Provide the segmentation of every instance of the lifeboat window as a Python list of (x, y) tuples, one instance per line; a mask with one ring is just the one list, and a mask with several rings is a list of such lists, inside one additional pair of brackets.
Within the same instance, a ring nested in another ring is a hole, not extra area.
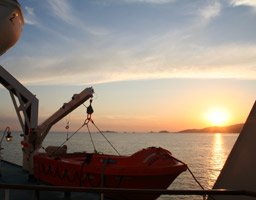
[(108, 158), (107, 159), (103, 159), (103, 163), (106, 164), (116, 164), (117, 162), (118, 161)]

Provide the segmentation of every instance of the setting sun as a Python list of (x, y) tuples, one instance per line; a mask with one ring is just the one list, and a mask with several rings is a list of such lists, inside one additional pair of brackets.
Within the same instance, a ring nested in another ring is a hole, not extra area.
[(227, 121), (228, 123), (229, 116), (226, 110), (218, 108), (216, 108), (209, 110), (206, 114), (206, 118), (209, 123), (211, 123), (211, 125), (218, 126), (226, 125)]

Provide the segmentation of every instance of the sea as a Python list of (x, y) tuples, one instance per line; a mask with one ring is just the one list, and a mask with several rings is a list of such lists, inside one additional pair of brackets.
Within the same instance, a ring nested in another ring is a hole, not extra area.
[[(42, 147), (46, 147), (52, 145), (58, 146), (64, 143), (68, 146), (68, 152), (76, 152), (80, 151), (93, 152), (95, 148), (98, 152), (102, 152), (112, 154), (117, 154), (111, 146), (112, 145), (121, 154), (126, 155), (130, 155), (139, 150), (152, 146), (164, 148), (168, 150), (177, 158), (186, 163), (204, 189), (211, 189), (215, 182), (239, 134), (203, 133), (121, 133), (117, 132), (95, 133), (91, 133), (91, 138), (89, 132), (79, 132), (72, 136), (73, 133), (60, 132), (48, 133)], [(3, 159), (20, 165), (22, 164), (21, 137), (19, 132), (14, 132), (12, 142), (3, 141), (2, 146), (4, 148), (1, 153)], [(169, 189), (201, 189), (188, 171), (186, 171), (179, 175), (174, 182), (170, 185)], [(183, 196), (170, 198), (173, 199), (194, 199), (192, 200), (202, 199), (202, 197), (195, 196), (191, 197)], [(165, 200), (170, 199), (169, 196), (162, 195), (158, 200)], [(67, 137), (71, 138), (67, 141)]]

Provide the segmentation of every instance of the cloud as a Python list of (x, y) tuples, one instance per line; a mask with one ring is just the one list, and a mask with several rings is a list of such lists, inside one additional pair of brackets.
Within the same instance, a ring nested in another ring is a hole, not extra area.
[(86, 32), (92, 35), (99, 36), (105, 35), (109, 34), (109, 31), (105, 28), (97, 26), (92, 26), (87, 24), (85, 20), (82, 20), (78, 17), (76, 15), (78, 11), (73, 9), (71, 4), (66, 0), (48, 0), (49, 5), (52, 10), (53, 15), (68, 24)]
[[(235, 45), (223, 45), (215, 47), (202, 47), (190, 45), (191, 46), (182, 46), (178, 49), (175, 48), (169, 51), (165, 50), (159, 51), (163, 46), (156, 47), (154, 50), (145, 52), (143, 54), (137, 55), (138, 50), (132, 49), (127, 49), (127, 53), (113, 54), (119, 50), (116, 48), (104, 50), (98, 54), (91, 53), (84, 56), (75, 53), (71, 55), (55, 56), (45, 58), (33, 57), (17, 57), (8, 61), (5, 65), (9, 71), (15, 71), (15, 75), (23, 84), (30, 85), (89, 85), (97, 83), (130, 80), (167, 78), (228, 78), (251, 79), (255, 79), (256, 75), (256, 69), (255, 71), (256, 62), (254, 58), (256, 53), (256, 46), (250, 45), (245, 46)], [(22, 66), (22, 68), (16, 69), (8, 68), (8, 66)]]
[(203, 20), (203, 22), (207, 23), (211, 20), (216, 17), (220, 14), (221, 10), (222, 7), (220, 2), (215, 0), (216, 1), (212, 1), (204, 7), (203, 7), (199, 9), (199, 14), (198, 12), (199, 17)]
[(31, 25), (38, 25), (39, 23), (37, 16), (36, 16), (33, 8), (25, 6), (25, 14), (24, 12), (25, 23)]
[(256, 7), (256, 1), (254, 0), (230, 0), (231, 4), (235, 6), (249, 6)]
[[(141, 37), (139, 30), (132, 35), (127, 35), (125, 30), (120, 35), (118, 31), (106, 37), (87, 37), (82, 38), (76, 37), (71, 41), (67, 39), (60, 43), (43, 43), (36, 47), (37, 55), (33, 52), (29, 52), (30, 57), (20, 57), (10, 58), (5, 65), (14, 71), (16, 76), (24, 83), (31, 85), (77, 85), (126, 80), (183, 77), (194, 78), (198, 77), (211, 78), (225, 77), (230, 78), (251, 78), (255, 79), (256, 73), (253, 69), (256, 65), (255, 59), (256, 51), (256, 46), (241, 43), (239, 44), (221, 42), (217, 44), (213, 43), (216, 37), (206, 25), (210, 26), (209, 22), (218, 16), (222, 17), (221, 13), (222, 7), (219, 1), (216, 0), (212, 1), (200, 1), (201, 8), (198, 8), (199, 1), (182, 7), (182, 11), (192, 12), (181, 16), (179, 27), (174, 24), (169, 30), (160, 31), (150, 34), (145, 37)], [(91, 27), (79, 19), (77, 14), (72, 5), (69, 5), (70, 1), (63, 0), (48, 0), (49, 4), (55, 17), (72, 26), (76, 26), (81, 27), (82, 34), (86, 31), (93, 35), (102, 34), (107, 34), (108, 31), (100, 27)], [(131, 0), (128, 2), (145, 2), (149, 3), (150, 1)], [(11, 68), (11, 66), (22, 66), (22, 68), (16, 69)], [(209, 32), (214, 35), (208, 36)], [(61, 33), (66, 37), (70, 36)], [(193, 18), (188, 20), (189, 16)]]
[(57, 16), (60, 19), (64, 21), (69, 24), (74, 24), (75, 21), (76, 23), (76, 20), (72, 13), (72, 9), (70, 4), (69, 4), (67, 0), (48, 0), (49, 5), (50, 4), (52, 11), (56, 17)]
[(161, 4), (172, 3), (176, 1), (177, 0), (123, 0), (124, 2), (129, 3), (141, 3), (156, 4)]
[(117, 3), (121, 4), (119, 3), (132, 4), (136, 3), (147, 4), (166, 4), (175, 2), (178, 0), (103, 0), (105, 1), (101, 0), (96, 3), (104, 4), (113, 3)]

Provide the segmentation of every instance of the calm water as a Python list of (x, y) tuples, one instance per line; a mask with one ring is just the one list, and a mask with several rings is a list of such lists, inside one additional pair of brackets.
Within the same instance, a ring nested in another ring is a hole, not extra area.
[[(187, 164), (197, 178), (204, 187), (206, 189), (211, 189), (222, 168), (223, 165), (231, 149), (237, 138), (238, 134), (186, 134), (146, 133), (105, 133), (105, 135), (111, 142), (119, 152), (121, 154), (129, 155), (143, 148), (153, 146), (165, 148), (172, 152), (173, 155)], [(17, 134), (13, 133), (14, 138), (12, 142), (7, 144), (6, 142), (2, 143), (4, 147), (3, 154), (4, 159), (21, 165), (22, 156), (20, 143), (21, 139)], [(93, 152), (93, 147), (88, 133), (76, 133), (67, 144), (69, 152), (82, 151)], [(170, 187), (172, 189), (200, 189), (199, 187), (188, 172), (185, 172), (179, 176)], [(97, 151), (107, 153), (116, 154), (103, 137), (99, 133), (94, 133), (93, 136), (94, 141)], [(43, 145), (45, 147), (49, 145), (59, 145), (66, 140), (66, 133), (50, 133), (47, 137)], [(158, 199), (164, 200), (168, 197), (163, 196)], [(192, 199), (201, 199), (203, 198), (195, 197)], [(179, 197), (180, 200), (186, 197)]]

